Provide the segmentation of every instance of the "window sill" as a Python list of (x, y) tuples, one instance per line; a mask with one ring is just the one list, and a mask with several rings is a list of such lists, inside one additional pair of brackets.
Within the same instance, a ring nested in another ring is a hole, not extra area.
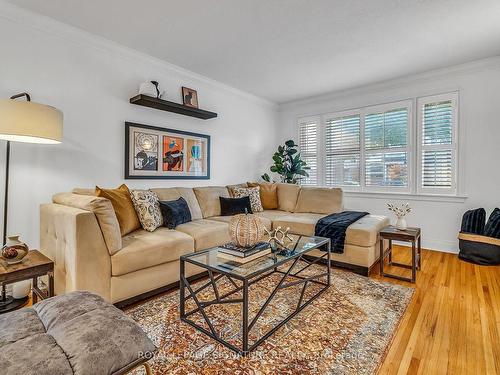
[(468, 197), (464, 195), (450, 195), (428, 194), (395, 193), (379, 192), (354, 192), (344, 191), (344, 196), (348, 198), (361, 198), (384, 199), (394, 199), (399, 200), (420, 201), (441, 202), (458, 203), (462, 203), (466, 201)]

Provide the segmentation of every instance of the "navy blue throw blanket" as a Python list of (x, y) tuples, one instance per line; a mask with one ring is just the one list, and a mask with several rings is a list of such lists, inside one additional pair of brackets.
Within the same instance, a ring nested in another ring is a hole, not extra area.
[(361, 218), (369, 214), (368, 212), (345, 211), (340, 213), (335, 213), (322, 218), (316, 223), (315, 230), (315, 235), (332, 239), (331, 240), (331, 252), (340, 253), (344, 253), (344, 244), (346, 235), (346, 231), (349, 226)]

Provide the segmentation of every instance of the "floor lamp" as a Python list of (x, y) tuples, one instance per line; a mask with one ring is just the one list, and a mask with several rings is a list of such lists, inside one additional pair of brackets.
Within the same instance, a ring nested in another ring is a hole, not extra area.
[[(11, 97), (10, 99), (0, 100), (0, 139), (7, 141), (6, 148), (5, 177), (4, 202), (2, 245), (6, 243), (7, 235), (8, 197), (9, 183), (10, 151), (10, 142), (19, 142), (45, 144), (57, 144), (62, 142), (63, 115), (62, 112), (53, 107), (32, 102), (29, 93), (21, 93)], [(4, 312), (13, 309), (16, 301), (6, 295), (6, 287), (4, 283), (1, 285), (0, 306), (0, 311)], [(23, 98), (26, 100), (15, 100)]]

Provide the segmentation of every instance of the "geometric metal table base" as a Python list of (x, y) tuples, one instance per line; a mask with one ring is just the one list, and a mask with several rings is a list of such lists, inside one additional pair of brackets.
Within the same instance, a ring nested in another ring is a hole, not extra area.
[[(180, 317), (182, 321), (187, 323), (240, 355), (245, 356), (254, 349), (328, 289), (331, 281), (330, 246), (328, 242), (327, 250), (322, 257), (317, 257), (313, 262), (302, 257), (305, 253), (293, 258), (280, 266), (285, 268), (290, 263), (291, 265), (285, 270), (276, 268), (249, 278), (224, 273), (219, 270), (215, 271), (208, 269), (209, 281), (195, 289), (189, 282), (185, 276), (185, 259), (181, 258), (180, 271)], [(275, 297), (279, 291), (298, 285), (302, 285), (300, 296), (294, 310), (285, 318), (261, 337), (251, 344), (249, 342), (249, 333)], [(213, 323), (205, 311), (206, 307), (233, 303), (242, 304), (242, 334), (241, 347), (237, 347), (223, 339), (217, 331)], [(279, 281), (254, 317), (250, 321), (249, 312), (249, 288), (256, 283), (272, 275), (282, 274)], [(322, 260), (326, 260), (327, 266), (326, 271), (307, 277), (299, 275), (306, 269)], [(225, 277), (235, 288), (228, 292), (221, 294), (218, 287), (217, 282)], [(209, 301), (200, 301), (197, 295), (208, 287), (212, 287), (215, 298)], [(313, 284), (322, 285), (321, 289), (310, 298), (305, 299), (307, 287)], [(189, 317), (199, 312), (209, 329), (202, 327)], [(193, 310), (186, 312), (185, 302), (192, 298), (196, 306)], [(293, 269), (301, 261), (307, 264), (297, 271)], [(233, 295), (241, 291), (241, 297)], [(326, 276), (327, 282), (319, 280)], [(294, 281), (285, 281), (291, 277)], [(241, 286), (234, 280), (240, 281)], [(188, 292), (186, 297), (186, 288)]]

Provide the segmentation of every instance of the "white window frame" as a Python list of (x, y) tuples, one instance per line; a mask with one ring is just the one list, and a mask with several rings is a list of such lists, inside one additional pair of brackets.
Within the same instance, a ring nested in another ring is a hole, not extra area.
[[(455, 196), (458, 192), (458, 159), (459, 137), (459, 93), (456, 91), (448, 93), (421, 97), (417, 98), (417, 166), (416, 190), (417, 194), (426, 195), (446, 195)], [(443, 101), (451, 100), (453, 109), (452, 116), (453, 116), (452, 131), (452, 145), (423, 145), (423, 108), (426, 104)], [(423, 166), (422, 153), (424, 149), (427, 150), (452, 150), (452, 179), (450, 188), (436, 187), (422, 187), (422, 170)]]

